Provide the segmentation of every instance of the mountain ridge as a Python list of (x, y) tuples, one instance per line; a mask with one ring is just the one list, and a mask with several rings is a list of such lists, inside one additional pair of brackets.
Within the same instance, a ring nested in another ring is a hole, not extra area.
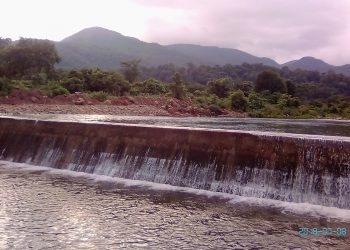
[(163, 45), (145, 42), (133, 37), (125, 36), (118, 32), (104, 28), (98, 27), (91, 27), (82, 30), (55, 43), (58, 52), (62, 60), (58, 66), (62, 68), (82, 68), (87, 67), (109, 69), (119, 68), (121, 62), (134, 59), (140, 59), (143, 66), (156, 66), (164, 64), (173, 64), (177, 66), (184, 66), (190, 63), (196, 64), (217, 65), (231, 64), (235, 65), (239, 65), (243, 63), (256, 64), (260, 63), (269, 66), (280, 68), (286, 66), (291, 69), (317, 70), (321, 72), (325, 72), (329, 70), (333, 70), (337, 73), (341, 73), (350, 75), (350, 64), (339, 66), (335, 66), (313, 57), (308, 56), (281, 64), (267, 57), (258, 57), (243, 51), (231, 48), (222, 48), (215, 46), (208, 46), (192, 44), (177, 44)]

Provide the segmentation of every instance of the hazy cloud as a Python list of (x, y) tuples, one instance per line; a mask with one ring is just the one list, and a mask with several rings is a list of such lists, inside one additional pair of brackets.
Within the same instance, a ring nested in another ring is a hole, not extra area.
[(350, 0), (339, 0), (335, 1), (327, 0), (248, 0), (241, 1), (223, 0), (174, 1), (155, 0), (134, 0), (137, 4), (157, 7), (161, 9), (174, 9), (183, 11), (181, 19), (161, 18), (153, 17), (148, 20), (147, 30), (144, 35), (146, 40), (164, 44), (177, 43), (194, 43), (206, 45), (214, 45), (240, 49), (261, 56), (270, 57), (282, 62), (308, 55), (317, 57), (335, 64), (350, 63), (350, 51), (347, 44), (350, 39), (350, 17), (349, 13), (350, 7)]

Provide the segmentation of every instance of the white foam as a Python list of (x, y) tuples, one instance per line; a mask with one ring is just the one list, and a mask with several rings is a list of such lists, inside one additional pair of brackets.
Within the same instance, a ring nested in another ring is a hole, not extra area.
[(166, 184), (162, 184), (138, 180), (133, 180), (115, 177), (106, 176), (68, 170), (56, 169), (48, 167), (36, 166), (23, 163), (16, 163), (4, 161), (0, 161), (0, 166), (21, 169), (25, 171), (44, 171), (49, 174), (69, 176), (72, 177), (80, 177), (99, 182), (111, 182), (121, 184), (127, 187), (136, 187), (141, 186), (149, 190), (169, 191), (180, 192), (208, 197), (209, 198), (215, 197), (225, 199), (228, 203), (233, 204), (267, 207), (280, 209), (281, 213), (290, 213), (310, 216), (315, 217), (323, 217), (335, 219), (344, 222), (350, 222), (350, 210), (304, 203), (287, 202), (269, 199), (250, 197), (246, 197), (230, 194), (210, 191), (191, 188), (174, 186)]

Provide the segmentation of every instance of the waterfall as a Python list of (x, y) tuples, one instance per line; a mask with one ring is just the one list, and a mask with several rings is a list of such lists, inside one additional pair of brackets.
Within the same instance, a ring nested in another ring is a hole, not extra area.
[(0, 159), (3, 160), (116, 177), (154, 182), (234, 194), (245, 196), (315, 204), (343, 208), (350, 208), (350, 138), (297, 136), (222, 130), (164, 127), (140, 125), (93, 123), (46, 121), (37, 121), (26, 119), (0, 118)]

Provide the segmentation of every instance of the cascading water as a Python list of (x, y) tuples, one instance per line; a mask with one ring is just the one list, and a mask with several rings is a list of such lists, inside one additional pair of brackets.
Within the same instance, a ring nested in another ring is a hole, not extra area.
[(182, 186), (254, 197), (309, 203), (350, 209), (350, 139), (331, 137), (318, 138), (305, 136), (284, 136), (234, 131), (146, 126), (137, 125), (42, 121), (0, 118), (0, 146), (1, 160), (17, 162), (103, 175)]

